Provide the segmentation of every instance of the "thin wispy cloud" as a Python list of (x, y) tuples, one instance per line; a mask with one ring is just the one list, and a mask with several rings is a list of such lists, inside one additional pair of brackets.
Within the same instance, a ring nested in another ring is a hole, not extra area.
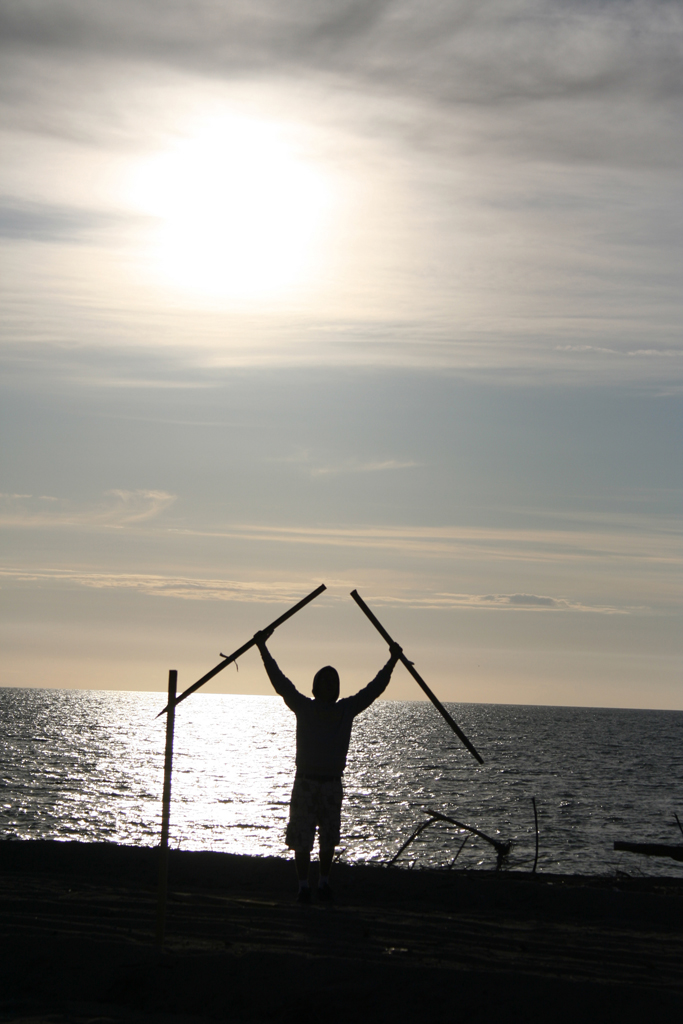
[(558, 345), (555, 349), (559, 352), (566, 352), (587, 353), (594, 352), (601, 355), (605, 354), (622, 358), (635, 357), (661, 357), (665, 358), (680, 357), (680, 352), (675, 349), (644, 348), (629, 350), (623, 350), (591, 345)]
[[(375, 604), (389, 606), (402, 606), (438, 610), (456, 609), (505, 610), (532, 612), (577, 612), (594, 614), (619, 615), (627, 614), (635, 609), (602, 605), (594, 605), (573, 601), (564, 598), (529, 594), (505, 594), (487, 595), (444, 593), (436, 593), (431, 595), (413, 596), (380, 596), (374, 599)], [(643, 611), (641, 606), (637, 611)]]
[(487, 558), (507, 561), (554, 562), (623, 558), (672, 566), (681, 559), (683, 536), (679, 528), (664, 532), (573, 530), (535, 530), (475, 527), (277, 527), (254, 525), (236, 525), (216, 530), (191, 530), (173, 527), (171, 531), (191, 535), (238, 538), (290, 545), (309, 545), (384, 550), (408, 551), (428, 557)]
[(303, 451), (298, 453), (275, 460), (280, 463), (298, 466), (308, 475), (312, 477), (328, 477), (343, 475), (373, 473), (414, 468), (420, 464), (411, 460), (390, 459), (371, 461), (366, 461), (350, 458), (338, 461), (328, 460), (309, 451)]
[(0, 494), (0, 526), (30, 527), (82, 527), (120, 528), (147, 522), (156, 518), (176, 501), (176, 496), (158, 490), (139, 490), (131, 491), (117, 489), (106, 492), (102, 502), (82, 506), (72, 500), (46, 495), (37, 496), (14, 494)]
[(139, 227), (147, 223), (148, 218), (113, 212), (108, 213), (98, 209), (80, 209), (73, 206), (52, 204), (13, 199), (0, 196), (0, 239), (23, 240), (48, 243), (63, 242), (77, 244), (101, 240), (102, 233), (113, 234)]
[(371, 473), (412, 468), (418, 464), (410, 461), (403, 462), (396, 460), (361, 463), (348, 462), (337, 465), (319, 466), (311, 469), (311, 476), (330, 476), (355, 473)]
[[(253, 603), (293, 603), (302, 597), (302, 581), (282, 582), (258, 582), (166, 576), (154, 574), (93, 572), (65, 570), (25, 570), (4, 566), (0, 571), (0, 578), (20, 584), (60, 585), (102, 589), (118, 589), (135, 590), (150, 596), (167, 597), (198, 601), (231, 601)], [(627, 614), (629, 610), (573, 602), (563, 598), (527, 594), (491, 595), (404, 592), (393, 595), (379, 593), (373, 596), (373, 604), (387, 607), (391, 606), (440, 610), (457, 609), (547, 611), (567, 611), (604, 614)], [(336, 593), (328, 593), (325, 601), (346, 601), (346, 593), (339, 594), (341, 587), (337, 580)], [(343, 587), (344, 592), (349, 586), (348, 581)]]
[(194, 578), (153, 574), (93, 572), (83, 572), (68, 570), (26, 570), (5, 567), (0, 569), (0, 578), (26, 584), (35, 583), (83, 587), (95, 589), (121, 589), (138, 591), (151, 596), (162, 596), (193, 600), (274, 603), (284, 602), (292, 603), (302, 598), (302, 582), (271, 582), (273, 583)]

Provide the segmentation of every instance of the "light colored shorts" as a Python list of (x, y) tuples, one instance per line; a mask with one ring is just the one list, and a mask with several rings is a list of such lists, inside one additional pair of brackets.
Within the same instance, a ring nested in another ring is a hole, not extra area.
[(319, 845), (321, 849), (329, 849), (338, 845), (340, 838), (340, 826), (343, 791), (341, 779), (322, 781), (299, 777), (295, 777), (290, 803), (290, 815), (286, 833), (286, 845), (296, 851), (312, 851), (316, 829), (319, 828)]

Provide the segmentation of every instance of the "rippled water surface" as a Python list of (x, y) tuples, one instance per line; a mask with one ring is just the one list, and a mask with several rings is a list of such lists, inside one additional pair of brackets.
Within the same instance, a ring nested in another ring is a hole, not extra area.
[[(379, 701), (356, 720), (346, 775), (342, 857), (351, 861), (387, 861), (424, 818), (422, 807), (435, 807), (498, 838), (513, 840), (509, 869), (529, 870), (534, 856), (533, 795), (538, 801), (540, 838), (539, 870), (679, 874), (682, 866), (673, 861), (612, 852), (614, 839), (683, 843), (673, 812), (683, 820), (683, 712), (674, 712), (462, 704), (447, 706), (486, 759), (482, 768), (455, 739), (429, 703)], [(96, 840), (153, 846), (158, 840), (165, 721), (154, 717), (165, 701), (159, 693), (23, 689), (0, 689), (0, 829), (5, 837)], [(172, 846), (285, 856), (284, 830), (294, 765), (294, 718), (278, 697), (197, 694), (177, 709), (171, 833)], [(466, 834), (441, 824), (431, 826), (406, 850), (401, 862), (422, 866), (451, 864)], [(496, 856), (482, 840), (470, 839), (459, 854), (458, 867), (492, 867)]]

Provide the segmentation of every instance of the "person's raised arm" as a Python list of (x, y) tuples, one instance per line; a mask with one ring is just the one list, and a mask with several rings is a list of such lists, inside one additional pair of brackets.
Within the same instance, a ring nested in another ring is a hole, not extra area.
[(374, 679), (365, 687), (348, 699), (354, 715), (360, 713), (372, 704), (385, 690), (390, 680), (394, 668), (403, 652), (401, 647), (393, 641), (390, 647), (390, 657)]
[(273, 629), (267, 629), (265, 630), (257, 631), (254, 635), (254, 641), (260, 652), (265, 663), (267, 659), (273, 660), (267, 648), (267, 642), (272, 635)]
[(307, 699), (299, 692), (291, 681), (284, 675), (269, 651), (267, 647), (267, 641), (272, 634), (272, 630), (258, 631), (254, 636), (255, 643), (261, 654), (266, 671), (275, 691), (282, 697), (288, 707), (294, 711)]

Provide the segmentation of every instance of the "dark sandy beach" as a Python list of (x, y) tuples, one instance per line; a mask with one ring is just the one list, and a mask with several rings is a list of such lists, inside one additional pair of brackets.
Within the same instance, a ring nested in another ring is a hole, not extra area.
[(0, 842), (1, 923), (0, 1019), (7, 1021), (105, 1022), (227, 1020), (338, 1024), (348, 1021), (452, 1021), (471, 1017), (480, 1021), (593, 1020), (622, 1022), (680, 1018), (683, 1007), (683, 879), (670, 879), (531, 876), (516, 873), (409, 871), (376, 867), (335, 866), (336, 905), (302, 907), (293, 902), (293, 865), (279, 859), (172, 851), (167, 936), (163, 954), (152, 945), (156, 906), (157, 850), (99, 844), (38, 842)]

